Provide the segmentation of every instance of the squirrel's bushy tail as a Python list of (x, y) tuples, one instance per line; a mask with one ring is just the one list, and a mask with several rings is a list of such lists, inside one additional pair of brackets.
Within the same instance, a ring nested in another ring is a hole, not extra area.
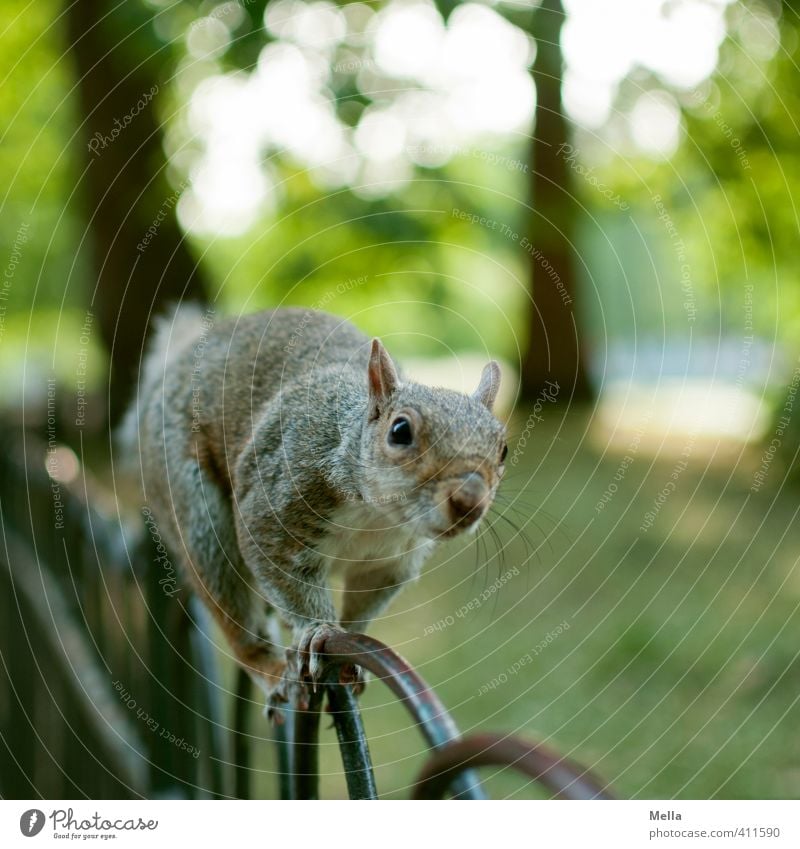
[(128, 409), (118, 428), (117, 441), (126, 456), (136, 456), (138, 452), (138, 435), (140, 420), (151, 394), (162, 385), (169, 367), (186, 348), (195, 343), (202, 334), (206, 326), (203, 307), (195, 302), (172, 307), (154, 320), (152, 333), (145, 353), (141, 361), (138, 382)]

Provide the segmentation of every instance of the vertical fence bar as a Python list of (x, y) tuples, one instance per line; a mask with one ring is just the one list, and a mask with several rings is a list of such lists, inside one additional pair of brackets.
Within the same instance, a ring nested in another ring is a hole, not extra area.
[(237, 674), (232, 734), (233, 742), (234, 792), (236, 798), (244, 800), (250, 798), (250, 750), (247, 731), (251, 689), (251, 681), (245, 670), (239, 667)]
[(323, 688), (318, 688), (316, 693), (311, 693), (308, 710), (298, 710), (294, 705), (286, 711), (293, 720), (293, 737), (291, 747), (291, 768), (293, 792), (291, 797), (302, 800), (319, 798), (319, 737), (320, 713), (323, 697)]
[(338, 739), (350, 799), (377, 799), (377, 791), (368, 744), (356, 699), (349, 686), (336, 683), (328, 685), (327, 690), (330, 707)]
[(292, 738), (291, 734), (292, 728), (292, 723), (288, 721), (281, 725), (273, 724), (277, 754), (277, 759), (279, 786), (279, 795), (282, 800), (289, 800), (293, 798), (292, 765)]

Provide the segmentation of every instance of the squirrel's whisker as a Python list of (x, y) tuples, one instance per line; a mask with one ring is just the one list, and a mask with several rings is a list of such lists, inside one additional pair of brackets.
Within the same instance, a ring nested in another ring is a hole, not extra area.
[[(539, 507), (531, 507), (532, 513), (523, 512), (522, 508), (515, 503), (521, 500), (517, 498), (509, 502), (504, 498), (497, 498), (496, 503), (507, 511), (512, 513), (519, 517), (524, 525), (531, 524), (541, 533), (543, 541), (546, 541), (552, 552), (553, 550), (552, 545), (550, 542), (550, 537), (553, 532), (561, 535), (567, 544), (572, 544), (574, 541), (566, 532), (563, 527), (563, 520), (558, 520), (550, 514)], [(534, 516), (540, 514), (552, 522), (552, 532), (546, 531), (539, 523), (535, 521)], [(528, 507), (523, 502), (522, 507)]]

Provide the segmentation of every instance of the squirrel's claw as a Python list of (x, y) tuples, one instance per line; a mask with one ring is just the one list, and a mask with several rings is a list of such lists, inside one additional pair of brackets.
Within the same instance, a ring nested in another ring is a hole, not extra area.
[(276, 725), (284, 725), (285, 719), (283, 708), (288, 703), (288, 698), (283, 679), (276, 689), (269, 695), (265, 709), (265, 714), (269, 721)]
[(275, 704), (273, 704), (271, 699), (265, 708), (265, 714), (269, 722), (277, 726), (281, 726), (285, 724), (285, 716), (282, 708)]
[(328, 623), (319, 623), (308, 628), (302, 635), (299, 642), (297, 652), (300, 657), (300, 677), (310, 680), (315, 692), (324, 666), (323, 656), (325, 640), (334, 634), (343, 633), (343, 629), (336, 625)]
[(366, 688), (368, 672), (358, 665), (350, 664), (345, 664), (340, 667), (339, 676), (339, 684), (351, 685), (354, 695), (359, 696), (363, 693)]
[[(286, 708), (304, 711), (309, 709), (311, 701), (311, 687), (316, 692), (324, 667), (324, 649), (326, 638), (344, 631), (339, 626), (327, 623), (319, 623), (308, 628), (301, 634), (297, 648), (287, 648), (286, 653), (286, 666), (280, 681), (268, 698), (266, 709), (266, 715), (271, 722), (278, 725), (284, 725)], [(344, 664), (339, 667), (339, 684), (351, 685), (354, 695), (359, 696), (366, 687), (366, 671), (354, 664)]]

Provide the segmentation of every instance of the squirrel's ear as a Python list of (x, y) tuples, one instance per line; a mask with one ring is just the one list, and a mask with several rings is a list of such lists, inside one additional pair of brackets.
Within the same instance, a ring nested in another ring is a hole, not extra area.
[(472, 398), (479, 401), (491, 410), (496, 399), (500, 384), (501, 376), (501, 372), (498, 363), (494, 361), (490, 361), (483, 369), (479, 384), (472, 396)]
[(398, 375), (391, 358), (379, 339), (375, 338), (372, 341), (368, 370), (370, 409), (370, 417), (375, 418), (379, 415), (385, 403), (396, 389), (399, 383)]

